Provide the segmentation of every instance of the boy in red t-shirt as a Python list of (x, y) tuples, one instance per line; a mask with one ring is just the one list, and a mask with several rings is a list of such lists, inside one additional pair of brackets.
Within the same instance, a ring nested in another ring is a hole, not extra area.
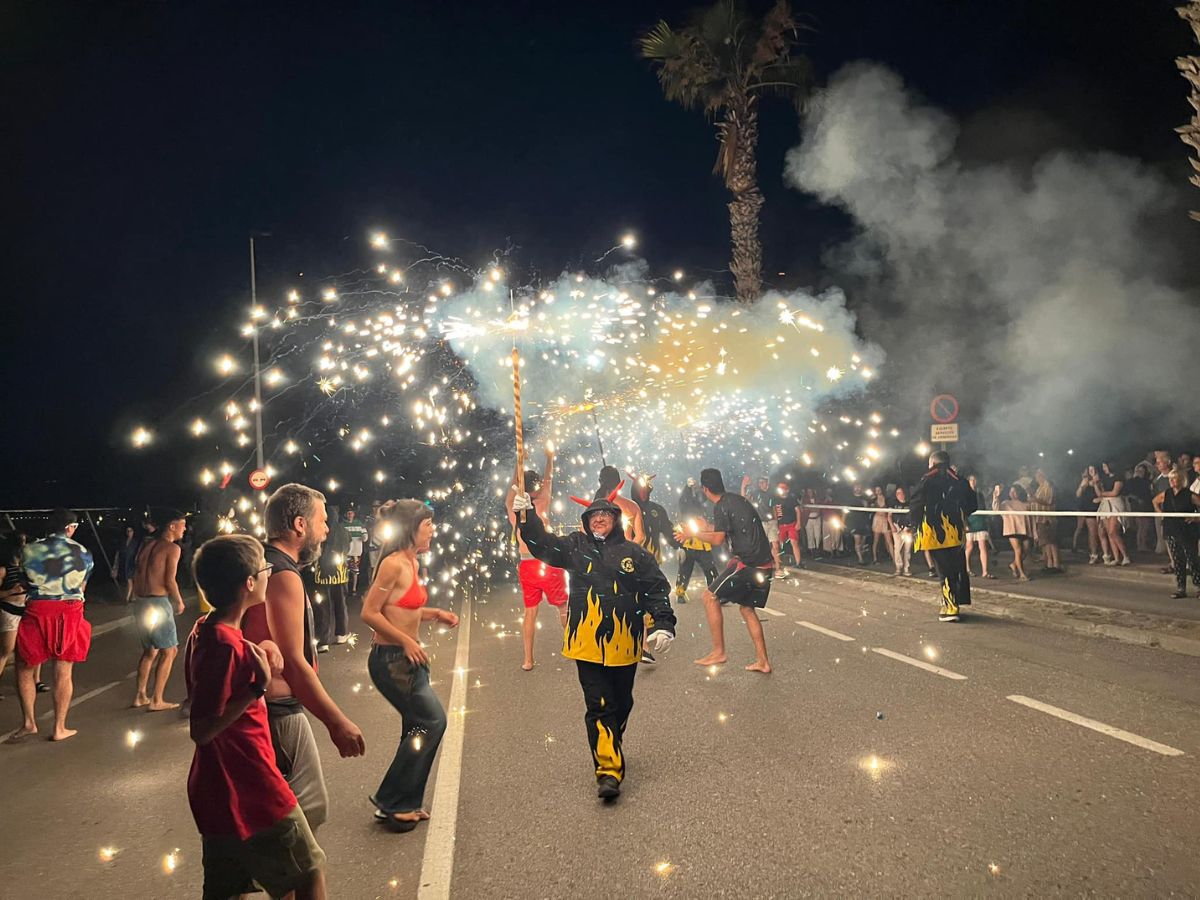
[(196, 748), (188, 780), (188, 797), (202, 839), (205, 900), (235, 897), (262, 888), (274, 899), (294, 893), (297, 900), (323, 900), (326, 896), (324, 873), (325, 855), (317, 843), (293, 793), (276, 766), (263, 696), (272, 675), (272, 659), (280, 653), (270, 641), (258, 646), (244, 639), (240, 627), (245, 609), (264, 601), (270, 569), (259, 542), (247, 534), (219, 536), (203, 544), (192, 563), (196, 582), (213, 611), (196, 623), (187, 644), (185, 672), (191, 704), (190, 732)]

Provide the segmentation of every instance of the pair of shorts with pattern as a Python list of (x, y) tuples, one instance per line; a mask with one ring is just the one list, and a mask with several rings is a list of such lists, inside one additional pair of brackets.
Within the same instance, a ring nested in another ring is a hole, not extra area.
[(316, 874), (325, 867), (326, 858), (298, 804), (278, 823), (243, 840), (233, 837), (202, 837), (203, 870), (204, 874), (203, 897), (207, 900), (224, 900), (261, 889), (273, 898), (283, 897), (311, 882)]
[(518, 574), (522, 590), (524, 607), (528, 609), (537, 607), (544, 597), (552, 606), (561, 607), (567, 603), (568, 597), (565, 571), (547, 564), (537, 559), (522, 559), (519, 564)]
[(989, 532), (985, 531), (974, 531), (972, 532), (967, 532), (965, 536), (967, 540), (974, 540), (980, 542), (984, 542), (988, 540), (989, 536)]
[(747, 566), (735, 557), (709, 588), (721, 603), (731, 603), (754, 608), (762, 608), (766, 606), (774, 571), (773, 564), (761, 567)]
[(169, 598), (162, 596), (137, 597), (135, 603), (135, 618), (143, 650), (164, 650), (178, 646), (178, 638), (173, 608)]

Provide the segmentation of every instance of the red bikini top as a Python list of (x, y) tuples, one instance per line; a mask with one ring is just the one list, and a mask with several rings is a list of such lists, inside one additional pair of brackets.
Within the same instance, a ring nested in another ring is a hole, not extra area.
[(407, 591), (395, 602), (396, 606), (406, 609), (419, 609), (427, 604), (427, 592), (419, 577), (419, 565), (414, 561), (413, 579)]

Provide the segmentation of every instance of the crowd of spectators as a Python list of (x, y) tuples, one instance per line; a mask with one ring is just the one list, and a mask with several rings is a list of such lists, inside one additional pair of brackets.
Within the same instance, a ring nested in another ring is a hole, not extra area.
[[(1010, 479), (985, 481), (979, 473), (963, 473), (978, 496), (980, 509), (996, 512), (971, 515), (964, 538), (968, 566), (987, 579), (995, 578), (993, 562), (1003, 552), (1011, 578), (1026, 582), (1032, 575), (1056, 575), (1064, 573), (1063, 554), (1072, 554), (1082, 565), (1131, 566), (1135, 552), (1176, 578), (1175, 598), (1185, 596), (1185, 580), (1190, 577), (1200, 591), (1200, 527), (1191, 519), (1130, 514), (1200, 510), (1200, 455), (1156, 450), (1126, 467), (1105, 459), (1082, 468), (1077, 479), (1064, 477), (1072, 487), (1060, 487), (1043, 468), (1021, 466)], [(912, 575), (912, 524), (904, 510), (912, 486), (895, 483), (855, 483), (803, 489), (798, 530), (803, 552), (815, 559), (852, 557), (859, 566), (890, 565), (897, 576)], [(933, 567), (926, 558), (927, 572), (934, 577)], [(1072, 517), (1061, 513), (1087, 513)]]

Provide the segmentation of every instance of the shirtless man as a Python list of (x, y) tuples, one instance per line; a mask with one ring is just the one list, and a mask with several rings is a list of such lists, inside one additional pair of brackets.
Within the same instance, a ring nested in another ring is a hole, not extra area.
[[(178, 636), (174, 617), (183, 613), (184, 605), (177, 582), (177, 570), (182, 551), (177, 542), (183, 535), (187, 523), (182, 513), (171, 511), (159, 516), (158, 529), (139, 551), (133, 581), (134, 611), (143, 651), (138, 663), (136, 693), (131, 707), (144, 708), (151, 712), (178, 709), (181, 704), (165, 701), (163, 696), (178, 649)], [(153, 695), (147, 693), (152, 672), (154, 677)]]
[[(523, 632), (524, 658), (522, 669), (527, 672), (535, 668), (533, 647), (540, 602), (544, 597), (550, 605), (558, 609), (561, 627), (566, 627), (568, 597), (565, 572), (535, 559), (517, 531), (517, 519), (513, 509), (513, 499), (517, 492), (516, 473), (506, 495), (505, 506), (509, 522), (516, 533), (520, 559), (518, 573), (523, 596), (524, 609)], [(548, 522), (552, 492), (554, 457), (553, 446), (548, 444), (545, 450), (546, 461), (543, 474), (539, 476), (534, 470), (526, 471), (524, 484), (542, 521)]]
[(318, 491), (293, 482), (277, 489), (267, 502), (264, 517), (268, 538), (264, 559), (273, 568), (267, 584), (266, 601), (247, 610), (242, 626), (245, 639), (260, 644), (268, 639), (275, 642), (283, 658), (283, 674), (272, 679), (266, 694), (269, 723), (278, 767), (293, 790), (311, 828), (315, 831), (327, 816), (328, 796), (317, 746), (305, 710), (322, 722), (342, 757), (360, 756), (366, 751), (362, 733), (329, 696), (318, 678), (312, 606), (299, 570), (317, 558), (328, 531), (325, 497)]
[[(621, 509), (623, 527), (627, 539), (641, 546), (646, 544), (644, 524), (641, 510), (637, 503), (618, 494), (612, 501)], [(612, 466), (605, 465), (599, 473), (599, 486), (592, 499), (606, 498), (615, 491), (618, 491), (623, 482), (619, 470)]]

